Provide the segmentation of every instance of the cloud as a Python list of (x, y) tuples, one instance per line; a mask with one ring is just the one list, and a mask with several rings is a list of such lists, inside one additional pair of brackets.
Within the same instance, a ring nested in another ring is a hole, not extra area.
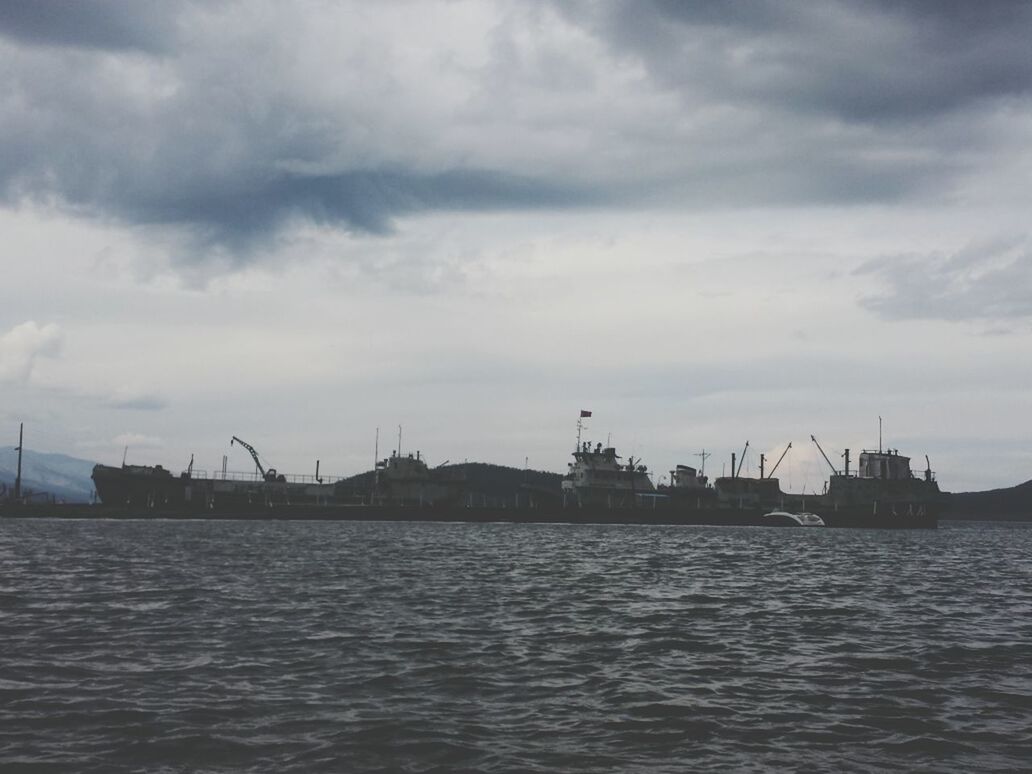
[(514, 3), (311, 3), (288, 7), (275, 3), (54, 3), (6, 3), (0, 17), (0, 70), (7, 92), (0, 102), (0, 204), (51, 207), (135, 229), (150, 246), (165, 245), (185, 275), (202, 264), (235, 267), (253, 260), (303, 225), (315, 224), (360, 238), (392, 235), (401, 219), (427, 213), (627, 207), (703, 208), (892, 202), (947, 196), (957, 182), (977, 168), (971, 157), (990, 143), (997, 124), (967, 115), (988, 101), (1027, 98), (1032, 78), (1026, 43), (1032, 6), (1011, 4), (854, 3)]
[(164, 51), (175, 36), (176, 0), (96, 0), (68, 3), (61, 0), (6, 0), (0, 6), (0, 34), (20, 42), (41, 45), (66, 46), (112, 50), (138, 50), (156, 52)]
[(1032, 298), (1027, 290), (1032, 286), (1032, 250), (1027, 239), (1014, 239), (970, 246), (950, 255), (899, 255), (883, 257), (864, 263), (853, 273), (873, 276), (883, 285), (882, 293), (861, 299), (862, 306), (887, 319), (906, 319), (1014, 321), (1032, 318)]
[(131, 432), (125, 432), (113, 438), (110, 443), (114, 446), (119, 447), (156, 448), (160, 448), (164, 446), (164, 442), (162, 438)]
[(15, 382), (24, 383), (30, 380), (37, 362), (41, 358), (56, 357), (61, 349), (63, 337), (60, 327), (53, 323), (41, 326), (33, 321), (28, 321), (15, 326), (0, 337), (0, 382)]
[(889, 122), (921, 121), (995, 97), (1027, 96), (1032, 88), (1032, 61), (1027, 52), (1027, 36), (1032, 23), (1032, 7), (1022, 3), (1000, 2), (973, 3), (914, 0), (907, 2), (835, 0), (817, 5), (803, 0), (764, 0), (736, 5), (649, 0), (631, 4), (612, 0), (591, 6), (595, 13), (584, 13), (584, 7), (563, 5), (570, 17), (581, 20), (617, 50), (637, 58), (656, 77), (687, 97), (701, 93), (713, 101), (736, 105), (762, 103), (779, 112), (821, 113), (846, 122), (874, 125)]
[(156, 411), (164, 409), (168, 406), (168, 401), (162, 396), (133, 388), (126, 387), (118, 389), (107, 399), (106, 404), (112, 408), (132, 410), (151, 411)]

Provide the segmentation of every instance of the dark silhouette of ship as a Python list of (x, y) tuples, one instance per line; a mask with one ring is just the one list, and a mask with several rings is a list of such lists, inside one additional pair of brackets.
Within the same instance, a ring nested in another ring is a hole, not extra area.
[[(910, 459), (894, 450), (863, 450), (855, 473), (850, 471), (847, 449), (845, 471), (834, 470), (822, 495), (783, 493), (779, 480), (762, 468), (758, 478), (742, 477), (732, 455), (732, 475), (719, 477), (711, 485), (703, 471), (683, 464), (671, 471), (669, 485), (654, 486), (642, 461), (631, 458), (624, 462), (614, 447), (582, 442), (579, 421), (577, 443), (566, 475), (476, 463), (429, 467), (420, 452), (404, 455), (397, 451), (377, 462), (372, 471), (330, 482), (316, 476), (286, 476), (264, 466), (254, 448), (234, 436), (232, 440), (248, 450), (257, 466), (254, 474), (221, 473), (210, 476), (194, 472), (192, 464), (178, 476), (160, 466), (96, 466), (92, 472), (97, 494), (104, 508), (126, 514), (178, 517), (462, 521), (485, 521), (739, 525), (817, 524), (833, 527), (936, 528), (943, 499), (930, 467), (918, 478), (910, 469)], [(798, 518), (791, 514), (817, 515), (817, 520)]]

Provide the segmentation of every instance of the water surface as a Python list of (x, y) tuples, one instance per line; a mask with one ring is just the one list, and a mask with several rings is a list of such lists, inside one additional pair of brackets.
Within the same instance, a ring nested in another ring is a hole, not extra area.
[(35, 771), (470, 771), (677, 772), (689, 770), (1023, 770), (1032, 758), (1032, 528), (1002, 525), (906, 532), (631, 526), (0, 520), (0, 769)]

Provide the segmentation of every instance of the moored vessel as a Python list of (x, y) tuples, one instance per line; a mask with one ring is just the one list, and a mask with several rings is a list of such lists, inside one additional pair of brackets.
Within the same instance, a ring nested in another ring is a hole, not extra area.
[(318, 518), (335, 519), (636, 523), (759, 526), (787, 520), (802, 526), (822, 524), (829, 527), (936, 528), (941, 496), (930, 468), (918, 479), (910, 469), (910, 459), (893, 450), (863, 450), (856, 473), (849, 470), (848, 451), (845, 471), (833, 471), (822, 495), (784, 493), (777, 478), (761, 469), (760, 478), (742, 477), (732, 454), (732, 475), (719, 477), (711, 484), (703, 469), (679, 464), (670, 474), (670, 484), (655, 486), (640, 458), (621, 458), (614, 446), (581, 441), (582, 424), (579, 420), (577, 442), (565, 475), (479, 464), (439, 465), (431, 469), (420, 453), (402, 455), (399, 450), (376, 463), (373, 471), (325, 483), (319, 476), (286, 476), (263, 466), (255, 450), (234, 436), (233, 441), (249, 449), (256, 466), (256, 473), (206, 476), (189, 469), (177, 476), (161, 466), (95, 466), (92, 477), (103, 506), (148, 515), (192, 515), (198, 517)]

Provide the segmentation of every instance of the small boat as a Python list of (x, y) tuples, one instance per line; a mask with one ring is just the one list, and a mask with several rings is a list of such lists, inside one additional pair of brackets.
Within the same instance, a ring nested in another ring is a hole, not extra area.
[(815, 514), (807, 512), (801, 512), (795, 513), (782, 510), (777, 510), (764, 514), (763, 518), (773, 524), (786, 526), (822, 527), (826, 524), (821, 517)]

